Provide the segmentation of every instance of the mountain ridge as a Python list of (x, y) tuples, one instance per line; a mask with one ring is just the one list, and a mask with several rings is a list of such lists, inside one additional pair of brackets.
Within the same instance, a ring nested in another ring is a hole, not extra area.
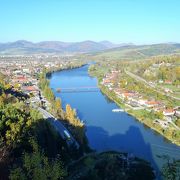
[(84, 41), (80, 42), (73, 42), (51, 41), (43, 41), (34, 43), (34, 42), (23, 40), (19, 40), (14, 42), (0, 43), (0, 55), (17, 55), (42, 54), (74, 54), (93, 53), (97, 54), (101, 53), (101, 54), (110, 55), (114, 53), (119, 54), (125, 53), (130, 55), (135, 52), (139, 54), (140, 53), (149, 56), (157, 55), (162, 54), (171, 54), (175, 53), (180, 52), (180, 43), (164, 43), (145, 45), (135, 45), (131, 43), (129, 43), (115, 44), (109, 41), (103, 41), (97, 42), (89, 40)]
[(4, 43), (0, 43), (0, 54), (16, 54), (18, 53), (23, 54), (27, 54), (46, 53), (44, 52), (51, 53), (84, 53), (97, 52), (110, 49), (115, 47), (119, 47), (123, 45), (119, 44), (115, 44), (108, 41), (104, 41), (98, 42), (88, 40), (80, 42), (72, 42), (52, 41), (43, 41), (35, 43), (30, 41), (22, 40), (17, 40), (19, 41)]

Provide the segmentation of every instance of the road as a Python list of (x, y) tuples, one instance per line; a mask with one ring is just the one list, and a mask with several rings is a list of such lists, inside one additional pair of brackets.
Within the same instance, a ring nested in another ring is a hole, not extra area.
[(171, 121), (170, 123), (178, 130), (180, 131), (180, 129), (175, 123)]
[(126, 70), (125, 69), (125, 73), (134, 79), (138, 81), (141, 81), (142, 82), (147, 86), (151, 88), (158, 93), (162, 94), (163, 95), (171, 98), (176, 100), (180, 100), (180, 98), (176, 97), (173, 96), (163, 92), (156, 89), (155, 85), (151, 84), (144, 79), (137, 75), (133, 73)]
[[(52, 115), (50, 113), (43, 109), (39, 107), (35, 107), (37, 106), (35, 105), (32, 106), (40, 111), (39, 112), (43, 115), (43, 118), (47, 119), (50, 123), (56, 130), (65, 141), (66, 139), (66, 141), (69, 146), (73, 144), (77, 147), (78, 150), (80, 146), (79, 147), (79, 143), (78, 143), (67, 129), (68, 128), (65, 128), (63, 124)], [(67, 138), (65, 135), (64, 131), (65, 131), (69, 134), (70, 138)]]
[(166, 121), (172, 124), (172, 126), (175, 126), (173, 127), (180, 131), (180, 128), (174, 123), (170, 117), (166, 117)]

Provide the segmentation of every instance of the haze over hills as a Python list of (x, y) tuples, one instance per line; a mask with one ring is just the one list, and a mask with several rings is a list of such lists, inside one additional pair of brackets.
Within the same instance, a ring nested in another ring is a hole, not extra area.
[(116, 47), (120, 47), (121, 45), (114, 44), (108, 41), (97, 42), (91, 41), (87, 41), (70, 43), (58, 41), (45, 41), (37, 43), (35, 43), (28, 41), (23, 40), (19, 40), (19, 41), (7, 43), (0, 43), (0, 54), (27, 54), (46, 53), (83, 53), (96, 52), (109, 49)]
[(122, 59), (142, 59), (155, 56), (164, 55), (172, 55), (177, 54), (175, 55), (180, 55), (180, 44), (178, 43), (165, 43), (163, 44), (142, 45), (129, 45), (115, 48), (106, 50), (101, 52), (91, 54), (92, 56), (98, 59), (109, 59), (113, 60)]
[(0, 43), (0, 55), (22, 55), (41, 54), (39, 53), (48, 54), (75, 54), (88, 53), (100, 58), (104, 57), (108, 57), (112, 59), (121, 58), (142, 58), (154, 56), (158, 55), (179, 54), (180, 52), (180, 44), (176, 43), (157, 44), (149, 45), (135, 45), (131, 43), (125, 44), (127, 43), (121, 44), (115, 44), (111, 42), (107, 41), (96, 42), (94, 41), (72, 42), (50, 41), (46, 41), (35, 43), (28, 41), (22, 40), (17, 41), (8, 43)]

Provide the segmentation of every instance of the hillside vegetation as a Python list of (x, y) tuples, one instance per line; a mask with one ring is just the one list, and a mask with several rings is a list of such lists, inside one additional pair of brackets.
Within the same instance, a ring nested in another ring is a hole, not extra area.
[(155, 56), (166, 55), (179, 54), (180, 52), (180, 44), (156, 44), (154, 45), (135, 46), (126, 46), (109, 50), (108, 50), (94, 54), (91, 55), (93, 59), (100, 60), (119, 60), (124, 59), (122, 60), (129, 59), (134, 59), (136, 60), (149, 58)]

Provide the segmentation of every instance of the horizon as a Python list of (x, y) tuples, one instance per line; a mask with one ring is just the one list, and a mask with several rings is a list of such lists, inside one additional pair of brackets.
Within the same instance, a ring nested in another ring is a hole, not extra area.
[(74, 1), (66, 0), (61, 0), (45, 1), (41, 0), (37, 1), (33, 0), (25, 3), (23, 0), (13, 0), (15, 1), (6, 0), (1, 3), (0, 11), (1, 23), (1, 27), (0, 42), (4, 43), (17, 41), (23, 39), (34, 42), (50, 41), (75, 42), (80, 42), (88, 40), (97, 42), (107, 40), (116, 44), (126, 43), (125, 44), (131, 43), (141, 45), (168, 43), (175, 42), (180, 43), (180, 37), (178, 33), (180, 30), (180, 26), (178, 18), (180, 14), (177, 7), (180, 7), (180, 3), (178, 0), (166, 1), (161, 0), (157, 1), (153, 0), (149, 2), (141, 0), (134, 1), (130, 0), (120, 2), (115, 0), (109, 2), (101, 0), (96, 1), (94, 0), (88, 0), (84, 2), (78, 0)]
[(99, 40), (101, 41), (90, 40), (74, 41), (69, 41), (53, 40), (46, 40), (38, 41), (34, 41), (23, 39), (18, 39), (20, 40), (10, 41), (4, 42), (0, 42), (0, 44), (5, 44), (19, 42), (27, 42), (35, 44), (46, 42), (54, 42), (69, 43), (77, 43), (88, 42), (88, 41), (97, 43), (106, 42), (113, 43), (111, 44), (118, 45), (123, 45), (121, 44), (128, 45), (133, 45), (138, 46), (149, 45), (164, 44), (180, 44), (180, 42), (162, 42), (150, 43), (138, 44), (131, 42), (120, 42), (120, 43), (109, 41), (111, 40)]

